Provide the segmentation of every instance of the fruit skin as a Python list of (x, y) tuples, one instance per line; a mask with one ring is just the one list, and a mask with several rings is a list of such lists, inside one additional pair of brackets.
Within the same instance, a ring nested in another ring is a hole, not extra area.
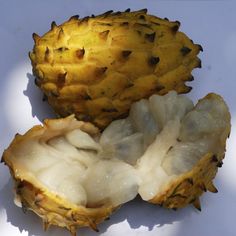
[(21, 202), (24, 210), (30, 209), (43, 219), (44, 229), (47, 230), (50, 225), (54, 225), (67, 228), (71, 233), (72, 235), (76, 235), (76, 231), (78, 227), (82, 227), (86, 226), (91, 228), (95, 231), (98, 232), (97, 224), (101, 223), (109, 217), (109, 216), (117, 207), (108, 206), (104, 206), (96, 208), (86, 208), (82, 206), (78, 206), (73, 204), (70, 204), (63, 199), (58, 196), (53, 195), (49, 192), (40, 190), (35, 186), (26, 181), (22, 181), (18, 179), (19, 180), (15, 180), (15, 187), (17, 195)]
[[(225, 139), (222, 139), (220, 144), (223, 148), (224, 152), (217, 155), (213, 153), (208, 153), (203, 156), (194, 167), (193, 169), (179, 176), (174, 180), (168, 184), (162, 192), (158, 194), (152, 199), (149, 202), (160, 205), (164, 207), (169, 208), (176, 210), (184, 207), (189, 204), (193, 204), (201, 212), (201, 207), (199, 198), (204, 192), (209, 191), (215, 193), (219, 192), (218, 191), (212, 182), (216, 175), (218, 170), (223, 164), (223, 160), (225, 156), (226, 144), (227, 135), (230, 136), (231, 125), (230, 123), (231, 117), (229, 111), (225, 116), (225, 120), (227, 121), (228, 125), (224, 131), (225, 135)], [(214, 93), (210, 93), (201, 100), (208, 99), (215, 99), (223, 101), (222, 97)]]
[(76, 235), (76, 231), (77, 227), (82, 227), (87, 226), (98, 232), (98, 230), (96, 225), (108, 218), (111, 213), (119, 207), (114, 207), (108, 204), (103, 206), (98, 206), (94, 208), (89, 208), (71, 203), (65, 199), (49, 191), (34, 178), (31, 176), (26, 174), (22, 171), (19, 171), (12, 160), (12, 152), (16, 146), (21, 145), (21, 143), (39, 137), (41, 141), (59, 135), (64, 132), (79, 128), (93, 136), (97, 136), (99, 133), (98, 129), (91, 124), (82, 122), (75, 120), (73, 116), (69, 116), (69, 117), (62, 119), (45, 120), (44, 126), (35, 126), (26, 133), (27, 134), (21, 135), (17, 134), (8, 148), (3, 153), (2, 161), (8, 165), (12, 176), (15, 182), (15, 199), (22, 207), (23, 211), (31, 210), (43, 219), (44, 227), (45, 231), (50, 225), (55, 225), (67, 228), (73, 236)]
[(41, 37), (33, 33), (35, 43), (33, 51), (29, 53), (35, 77), (35, 83), (44, 93), (49, 103), (60, 116), (64, 117), (74, 113), (79, 120), (89, 121), (104, 129), (112, 120), (126, 116), (132, 103), (156, 93), (162, 95), (171, 90), (175, 90), (179, 93), (187, 93), (192, 89), (184, 83), (194, 79), (190, 72), (197, 67), (201, 67), (201, 62), (197, 55), (203, 48), (199, 45), (194, 43), (183, 33), (178, 31), (180, 25), (179, 21), (171, 22), (167, 19), (162, 19), (148, 14), (146, 9), (133, 12), (128, 11), (122, 12), (107, 12), (101, 15), (88, 17), (81, 19), (76, 16), (71, 17), (68, 21), (58, 26), (52, 21), (51, 30)]
[(204, 156), (201, 159), (197, 164), (192, 170), (188, 172), (183, 174), (173, 181), (166, 186), (164, 191), (163, 191), (148, 202), (161, 205), (161, 206), (175, 210), (182, 208), (189, 204), (193, 204), (201, 212), (201, 207), (199, 198), (204, 192), (209, 191), (214, 193), (218, 192), (214, 185), (212, 181), (215, 177), (219, 166), (222, 162), (223, 156), (217, 157), (213, 153), (209, 153)]

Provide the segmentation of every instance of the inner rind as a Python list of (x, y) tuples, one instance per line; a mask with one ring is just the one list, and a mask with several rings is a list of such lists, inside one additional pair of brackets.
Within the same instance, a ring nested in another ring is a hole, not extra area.
[(202, 156), (210, 152), (221, 154), (225, 151), (222, 142), (226, 137), (225, 129), (230, 121), (224, 118), (228, 116), (228, 110), (224, 102), (217, 97), (203, 99), (194, 107), (192, 102), (185, 96), (171, 92), (164, 96), (153, 95), (147, 100), (142, 100), (132, 105), (129, 117), (125, 119), (113, 121), (104, 131), (98, 140), (79, 129), (65, 132), (44, 142), (40, 142), (37, 138), (25, 143), (18, 151), (15, 162), (29, 172), (50, 191), (62, 197), (75, 204), (90, 207), (95, 207), (107, 204), (117, 206), (133, 199), (139, 193), (144, 200), (150, 200), (163, 190), (168, 183), (178, 176), (192, 169)]

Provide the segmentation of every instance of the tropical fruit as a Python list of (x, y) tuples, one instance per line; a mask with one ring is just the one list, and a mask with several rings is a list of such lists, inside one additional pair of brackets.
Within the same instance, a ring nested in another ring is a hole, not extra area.
[(180, 93), (187, 93), (192, 89), (184, 82), (193, 80), (191, 73), (194, 68), (201, 67), (201, 61), (197, 56), (202, 47), (191, 40), (183, 33), (178, 31), (180, 25), (178, 21), (171, 22), (167, 19), (162, 19), (148, 14), (146, 9), (133, 12), (124, 12), (107, 12), (101, 15), (82, 18), (75, 16), (71, 17), (68, 21), (58, 26), (52, 21), (51, 30), (41, 37), (33, 33), (35, 45), (29, 55), (31, 60), (36, 84), (43, 92), (49, 103), (60, 116), (65, 117), (73, 113), (80, 120), (89, 121), (101, 128), (105, 128), (112, 120), (127, 116), (130, 107), (133, 102), (148, 97), (153, 94), (165, 94), (172, 89)]
[(226, 104), (220, 96), (212, 93), (203, 98), (194, 106), (191, 100), (183, 95), (178, 95), (174, 90), (163, 96), (153, 95), (148, 99), (144, 99), (132, 104), (128, 118), (113, 121), (102, 133), (92, 124), (76, 120), (73, 115), (59, 119), (46, 120), (43, 126), (35, 126), (23, 135), (16, 135), (13, 141), (3, 154), (3, 160), (9, 167), (15, 182), (16, 202), (25, 209), (29, 208), (42, 218), (46, 226), (53, 224), (69, 229), (75, 236), (77, 227), (88, 226), (97, 231), (96, 225), (105, 219), (122, 204), (133, 199), (139, 194), (143, 200), (169, 208), (176, 209), (192, 204), (200, 210), (199, 196), (205, 191), (218, 192), (212, 183), (218, 168), (222, 166), (222, 161), (224, 157), (226, 140), (230, 132), (230, 114)]

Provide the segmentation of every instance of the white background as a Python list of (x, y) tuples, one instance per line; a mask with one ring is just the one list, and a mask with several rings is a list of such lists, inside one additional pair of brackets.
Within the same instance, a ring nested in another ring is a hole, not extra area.
[[(204, 52), (200, 54), (203, 68), (194, 70), (195, 81), (190, 83), (193, 89), (188, 95), (195, 101), (210, 92), (216, 92), (222, 95), (228, 104), (232, 115), (232, 130), (230, 138), (227, 144), (227, 151), (224, 163), (215, 180), (216, 185), (219, 190), (218, 194), (207, 193), (201, 198), (202, 206), (202, 212), (198, 212), (191, 206), (176, 212), (160, 208), (137, 199), (125, 205), (111, 217), (110, 221), (105, 222), (99, 226), (100, 233), (95, 233), (88, 229), (82, 229), (78, 231), (80, 236), (102, 235), (159, 236), (232, 236), (236, 235), (236, 223), (235, 219), (236, 205), (236, 157), (235, 153), (236, 139), (236, 34), (236, 1), (194, 1), (120, 0), (116, 1), (106, 0), (86, 0), (82, 1), (76, 0), (42, 0), (38, 1), (32, 0), (0, 0), (0, 153), (6, 148), (16, 133), (23, 133), (34, 125), (40, 123), (44, 118), (55, 117), (46, 103), (41, 102), (42, 95), (34, 85), (28, 53), (32, 49), (33, 43), (31, 36), (34, 31), (40, 35), (50, 29), (50, 23), (54, 20), (60, 24), (72, 15), (78, 14), (82, 16), (101, 13), (108, 10), (124, 10), (129, 7), (133, 10), (144, 8), (148, 8), (150, 13), (169, 18), (171, 20), (178, 20), (182, 23), (180, 30), (186, 32), (191, 39), (203, 46)], [(50, 236), (59, 236), (70, 235), (64, 230), (53, 227), (47, 233), (43, 232), (41, 220), (32, 213), (25, 214), (13, 204), (12, 185), (8, 170), (4, 165), (0, 163), (0, 236)]]

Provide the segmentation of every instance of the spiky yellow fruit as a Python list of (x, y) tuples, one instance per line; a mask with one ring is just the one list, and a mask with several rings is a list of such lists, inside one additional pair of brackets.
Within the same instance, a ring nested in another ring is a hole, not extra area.
[(198, 102), (196, 106), (186, 97), (175, 92), (170, 92), (164, 96), (154, 95), (147, 100), (142, 100), (132, 105), (128, 118), (114, 121), (101, 133), (92, 124), (78, 121), (72, 116), (63, 119), (47, 120), (43, 126), (37, 126), (33, 128), (24, 135), (17, 135), (7, 150), (3, 153), (3, 160), (9, 167), (16, 184), (16, 199), (25, 208), (31, 209), (42, 218), (46, 226), (52, 224), (68, 228), (74, 235), (77, 227), (89, 226), (96, 230), (96, 225), (101, 222), (122, 204), (131, 200), (138, 194), (145, 200), (168, 208), (177, 209), (192, 204), (200, 210), (199, 196), (206, 191), (217, 192), (212, 182), (224, 157), (226, 140), (230, 130), (230, 114), (224, 101), (219, 95), (210, 94)]
[(33, 33), (35, 44), (33, 50), (29, 55), (33, 66), (33, 72), (36, 77), (36, 85), (41, 89), (56, 112), (63, 117), (74, 113), (78, 119), (92, 122), (103, 129), (113, 120), (127, 115), (130, 107), (133, 102), (157, 93), (162, 95), (171, 90), (175, 90), (179, 93), (188, 93), (191, 88), (184, 83), (192, 80), (191, 71), (196, 67), (201, 67), (201, 62), (196, 56), (202, 49), (200, 45), (195, 44), (183, 33), (178, 31), (180, 25), (178, 21), (173, 22), (147, 14), (147, 9), (134, 12), (107, 12), (101, 15), (88, 17), (81, 19), (75, 16), (59, 26), (53, 22), (50, 31), (41, 37)]

